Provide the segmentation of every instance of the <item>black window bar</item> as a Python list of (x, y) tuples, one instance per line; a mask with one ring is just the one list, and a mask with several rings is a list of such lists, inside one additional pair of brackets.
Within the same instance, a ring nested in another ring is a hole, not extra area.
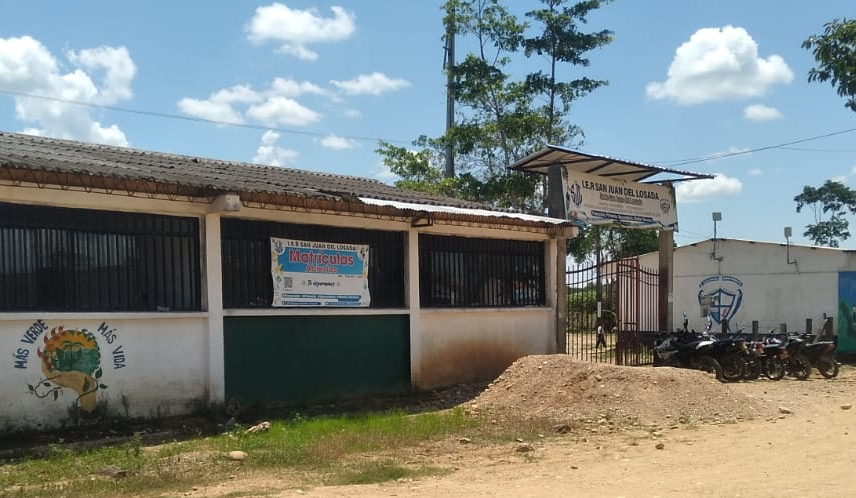
[(311, 241), (369, 245), (368, 282), (371, 308), (400, 308), (405, 306), (405, 232), (370, 230), (365, 229), (282, 223), (225, 218), (221, 222), (223, 282), (223, 306), (228, 309), (253, 308), (272, 308), (273, 286), (271, 278), (271, 237)]
[(0, 311), (201, 311), (201, 277), (199, 220), (195, 218), (120, 212), (0, 203)]
[(431, 308), (462, 307), (511, 307), (542, 306), (546, 304), (545, 249), (544, 242), (519, 241), (420, 234), (419, 240), (420, 264), (420, 299), (422, 307)]

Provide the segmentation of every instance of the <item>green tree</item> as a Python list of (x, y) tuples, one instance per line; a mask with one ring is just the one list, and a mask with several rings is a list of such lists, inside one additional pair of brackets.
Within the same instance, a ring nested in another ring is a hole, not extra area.
[(426, 136), (422, 136), (413, 142), (421, 145), (420, 150), (412, 151), (405, 147), (396, 146), (386, 141), (380, 141), (377, 151), (382, 157), (382, 163), (388, 167), (392, 173), (400, 177), (396, 182), (396, 186), (426, 193), (453, 196), (460, 196), (459, 189), (459, 181), (454, 178), (444, 178), (441, 171), (431, 164), (437, 157), (432, 157), (433, 147)]
[[(606, 82), (584, 78), (570, 78), (559, 72), (564, 66), (585, 66), (589, 63), (583, 54), (609, 42), (612, 34), (607, 31), (590, 34), (579, 31), (578, 24), (586, 21), (586, 15), (606, 1), (587, 1), (575, 3), (553, 0), (541, 0), (546, 8), (527, 13), (534, 25), (522, 21), (498, 0), (447, 0), (443, 7), (446, 13), (443, 26), (453, 23), (452, 31), (462, 37), (472, 49), (460, 61), (449, 67), (454, 81), (452, 86), (457, 112), (454, 128), (443, 136), (431, 139), (423, 137), (413, 142), (418, 152), (408, 152), (382, 142), (377, 150), (387, 167), (403, 178), (397, 185), (427, 191), (436, 191), (500, 207), (514, 208), (528, 212), (543, 212), (545, 190), (535, 176), (508, 171), (508, 166), (548, 144), (576, 145), (583, 131), (567, 121), (571, 103)], [(450, 141), (456, 153), (456, 178), (443, 183), (440, 167), (445, 147)], [(515, 79), (514, 73), (525, 57), (544, 56), (548, 68)]]
[(604, 30), (593, 33), (583, 33), (579, 31), (578, 26), (587, 22), (587, 16), (591, 11), (599, 8), (610, 0), (592, 0), (579, 2), (572, 5), (562, 0), (540, 0), (544, 7), (527, 12), (526, 16), (536, 21), (541, 29), (540, 33), (523, 41), (526, 57), (537, 55), (545, 58), (549, 67), (547, 71), (539, 70), (526, 76), (526, 88), (530, 93), (544, 96), (544, 103), (541, 110), (547, 117), (544, 135), (548, 143), (563, 143), (583, 133), (577, 126), (567, 123), (565, 119), (573, 102), (601, 86), (608, 84), (606, 80), (594, 80), (584, 77), (566, 81), (558, 76), (558, 65), (564, 63), (586, 68), (590, 63), (584, 54), (612, 42), (612, 31)]
[(840, 20), (836, 19), (825, 24), (823, 35), (813, 35), (802, 43), (802, 47), (812, 51), (818, 66), (810, 70), (808, 76), (808, 82), (818, 81), (823, 82), (830, 81), (833, 87), (837, 87), (838, 95), (847, 99), (845, 106), (856, 112), (856, 19), (851, 20), (845, 19)]
[(822, 186), (818, 187), (805, 186), (802, 193), (794, 197), (797, 213), (801, 212), (804, 207), (810, 208), (814, 218), (814, 223), (807, 225), (803, 235), (813, 241), (815, 245), (834, 247), (839, 247), (839, 240), (845, 240), (850, 237), (849, 228), (849, 223), (845, 218), (846, 212), (856, 213), (856, 192), (840, 182), (830, 180), (826, 180)]
[(598, 239), (599, 237), (600, 255), (601, 261), (608, 261), (630, 257), (657, 251), (659, 247), (659, 237), (656, 229), (636, 229), (616, 227), (584, 225), (580, 230), (579, 236), (568, 240), (567, 252), (578, 262), (595, 262), (597, 258)]

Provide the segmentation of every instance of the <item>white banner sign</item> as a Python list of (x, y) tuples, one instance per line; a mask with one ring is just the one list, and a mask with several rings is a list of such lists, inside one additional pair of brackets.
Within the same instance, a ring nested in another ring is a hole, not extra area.
[(321, 306), (344, 307), (367, 307), (370, 303), (368, 280), (369, 246), (365, 245), (330, 243), (287, 239), (271, 238), (271, 254), (274, 297), (272, 305), (276, 307), (298, 306), (307, 307)]
[(667, 186), (618, 180), (590, 174), (565, 171), (564, 192), (568, 220), (591, 224), (614, 224), (623, 226), (643, 228), (654, 227), (669, 230), (677, 230), (677, 216), (673, 190)]

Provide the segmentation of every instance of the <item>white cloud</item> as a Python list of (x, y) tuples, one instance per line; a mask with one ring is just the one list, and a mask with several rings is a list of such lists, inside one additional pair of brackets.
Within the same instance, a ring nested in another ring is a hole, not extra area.
[(360, 111), (355, 109), (347, 109), (343, 112), (343, 116), (349, 118), (358, 118), (362, 115)]
[(264, 97), (253, 89), (250, 85), (237, 85), (226, 89), (222, 89), (212, 94), (209, 100), (213, 102), (222, 103), (253, 103), (262, 101)]
[(846, 184), (850, 182), (850, 179), (856, 176), (856, 165), (854, 165), (848, 173), (837, 175), (829, 179), (832, 181), (839, 182), (843, 184)]
[(233, 104), (251, 104), (265, 101), (265, 96), (254, 90), (248, 85), (236, 85), (230, 88), (222, 89), (211, 94), (208, 99), (204, 100), (189, 98), (183, 98), (178, 103), (179, 109), (186, 114), (203, 119), (228, 123), (244, 123), (243, 117), (234, 109)]
[(304, 125), (318, 121), (321, 115), (297, 102), (292, 98), (307, 94), (324, 95), (330, 92), (310, 82), (293, 80), (277, 77), (266, 90), (257, 91), (249, 85), (238, 85), (214, 92), (206, 99), (183, 98), (177, 103), (180, 111), (191, 116), (209, 120), (234, 123), (244, 123), (248, 117), (272, 127), (278, 124)]
[(359, 95), (364, 94), (379, 95), (386, 92), (393, 91), (410, 86), (410, 82), (403, 79), (393, 79), (379, 72), (375, 72), (369, 75), (360, 75), (355, 79), (344, 81), (331, 80), (330, 83), (343, 91), (349, 95)]
[(701, 28), (678, 48), (668, 71), (668, 79), (664, 82), (650, 82), (646, 87), (647, 96), (656, 99), (670, 99), (682, 104), (690, 104), (756, 97), (764, 94), (771, 85), (792, 82), (793, 73), (781, 56), (773, 55), (766, 58), (759, 58), (757, 45), (744, 28), (726, 26), (721, 28)]
[(376, 179), (384, 183), (392, 184), (399, 179), (399, 176), (392, 172), (389, 167), (383, 164), (379, 164), (379, 168), (372, 176)]
[(228, 102), (219, 102), (212, 100), (200, 100), (188, 98), (183, 98), (178, 102), (178, 106), (181, 111), (188, 115), (208, 120), (229, 123), (243, 123), (243, 119), (232, 107)]
[(95, 98), (98, 103), (109, 104), (132, 98), (131, 84), (136, 72), (136, 67), (132, 60), (128, 51), (125, 47), (111, 47), (104, 46), (92, 49), (85, 49), (78, 52), (70, 51), (66, 53), (67, 58), (74, 64), (90, 71), (104, 70), (105, 74), (103, 87)]
[(782, 118), (782, 114), (775, 108), (759, 104), (756, 104), (745, 107), (744, 111), (744, 118), (755, 121), (769, 121)]
[(329, 92), (312, 83), (305, 81), (300, 82), (293, 80), (278, 77), (275, 78), (270, 87), (270, 93), (273, 94), (286, 97), (297, 97), (306, 94), (324, 95)]
[(737, 195), (742, 192), (742, 184), (739, 179), (728, 177), (718, 172), (713, 179), (697, 180), (680, 183), (676, 188), (676, 200), (680, 203), (693, 203)]
[(248, 38), (251, 42), (260, 44), (269, 41), (280, 43), (279, 52), (291, 55), (304, 60), (312, 61), (318, 59), (318, 54), (306, 46), (311, 44), (337, 42), (349, 38), (356, 30), (354, 14), (339, 6), (330, 7), (334, 16), (328, 18), (322, 17), (315, 8), (303, 10), (292, 9), (283, 4), (276, 2), (266, 6), (258, 7), (246, 28)]
[(321, 145), (327, 148), (338, 150), (351, 149), (357, 147), (357, 144), (352, 140), (332, 134), (327, 136), (320, 140)]
[(280, 137), (279, 133), (268, 130), (263, 135), (256, 153), (253, 159), (253, 163), (275, 166), (282, 166), (294, 159), (299, 155), (297, 151), (280, 147), (275, 144)]
[(723, 156), (742, 155), (746, 155), (751, 149), (747, 147), (730, 146), (727, 150), (723, 151), (716, 152), (713, 154), (711, 154), (711, 157)]
[[(39, 41), (28, 36), (0, 39), (0, 86), (11, 91), (75, 101), (88, 104), (109, 105), (132, 98), (131, 84), (136, 72), (136, 68), (126, 47), (112, 47), (104, 46), (76, 51), (68, 50), (65, 55), (71, 65), (76, 67), (73, 71), (63, 74), (58, 61)], [(15, 116), (24, 122), (38, 124), (25, 129), (25, 133), (123, 146), (128, 146), (127, 138), (117, 125), (103, 125), (90, 116), (88, 107), (59, 101), (21, 96), (15, 96)]]
[(751, 176), (761, 176), (763, 173), (762, 169), (754, 168), (748, 171), (747, 174)]
[(260, 122), (273, 126), (280, 124), (295, 125), (305, 125), (316, 122), (320, 119), (320, 114), (305, 107), (294, 100), (289, 98), (278, 96), (270, 98), (262, 104), (254, 105), (247, 110), (246, 115)]

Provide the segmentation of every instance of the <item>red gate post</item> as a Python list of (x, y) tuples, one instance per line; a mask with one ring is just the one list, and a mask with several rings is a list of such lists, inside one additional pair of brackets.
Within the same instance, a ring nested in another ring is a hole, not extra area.
[(636, 282), (636, 329), (633, 333), (633, 342), (632, 342), (634, 358), (634, 365), (640, 365), (640, 351), (638, 339), (638, 334), (640, 330), (642, 322), (641, 316), (642, 298), (642, 288), (640, 266), (639, 258), (635, 258), (635, 273), (634, 277)]

